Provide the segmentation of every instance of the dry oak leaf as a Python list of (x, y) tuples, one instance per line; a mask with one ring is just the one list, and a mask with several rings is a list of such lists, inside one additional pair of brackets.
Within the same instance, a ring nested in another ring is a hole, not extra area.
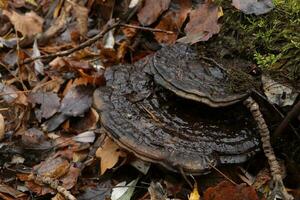
[(102, 146), (99, 147), (96, 152), (96, 157), (100, 158), (101, 160), (101, 175), (103, 175), (107, 169), (110, 169), (115, 166), (119, 159), (119, 157), (126, 157), (125, 152), (121, 151), (120, 147), (108, 137), (106, 137), (102, 145)]
[(9, 18), (11, 22), (14, 26), (16, 30), (16, 31), (20, 32), (23, 36), (33, 36), (37, 34), (42, 32), (43, 24), (44, 20), (34, 12), (32, 11), (25, 14), (20, 14), (14, 11), (12, 11), (4, 10), (3, 13), (5, 15)]
[(143, 7), (139, 10), (138, 14), (137, 14), (139, 22), (144, 26), (146, 26), (150, 25), (157, 20), (157, 19), (162, 13), (168, 9), (170, 4), (171, 0), (146, 0)]
[(207, 0), (204, 4), (199, 4), (197, 8), (191, 11), (190, 16), (190, 20), (186, 26), (185, 29), (186, 36), (177, 40), (180, 42), (193, 44), (200, 41), (206, 41), (210, 38), (215, 34), (219, 33), (220, 29), (220, 24), (218, 24), (218, 18), (220, 17), (220, 13), (222, 13), (222, 9), (213, 3), (212, 3)]

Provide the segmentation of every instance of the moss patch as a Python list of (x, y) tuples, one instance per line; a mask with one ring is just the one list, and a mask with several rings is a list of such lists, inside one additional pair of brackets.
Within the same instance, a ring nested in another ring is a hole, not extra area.
[(226, 0), (220, 1), (217, 2), (223, 7), (224, 15), (220, 22), (222, 25), (221, 31), (216, 37), (211, 39), (206, 45), (208, 45), (207, 49), (216, 53), (221, 58), (229, 56), (233, 58), (238, 57), (252, 61), (254, 63), (263, 70), (267, 71), (278, 72), (282, 75), (292, 80), (300, 80), (300, 1), (296, 0), (274, 0), (275, 8), (270, 12), (264, 15), (257, 16), (253, 15), (246, 15), (231, 6), (231, 1)]

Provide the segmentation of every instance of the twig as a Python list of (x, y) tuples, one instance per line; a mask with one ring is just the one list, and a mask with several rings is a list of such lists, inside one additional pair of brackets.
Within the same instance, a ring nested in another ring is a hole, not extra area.
[(211, 167), (226, 179), (232, 183), (232, 184), (237, 185), (239, 185), (231, 179), (221, 171), (218, 169), (208, 161), (208, 163), (210, 166)]
[(51, 178), (49, 177), (37, 176), (31, 175), (30, 178), (35, 182), (39, 184), (40, 183), (46, 184), (47, 185), (61, 194), (65, 199), (70, 200), (77, 200), (77, 198), (71, 194), (68, 190), (63, 187), (59, 185), (59, 181)]
[(267, 157), (271, 173), (275, 186), (271, 193), (270, 197), (274, 197), (278, 195), (282, 197), (283, 199), (284, 200), (290, 200), (295, 199), (290, 195), (288, 194), (284, 186), (282, 178), (281, 168), (277, 160), (273, 149), (271, 145), (270, 138), (270, 133), (268, 129), (267, 125), (260, 111), (259, 106), (251, 97), (248, 97), (244, 102), (244, 104), (250, 111), (253, 117), (257, 124), (262, 143), (262, 147), (265, 155)]
[[(294, 105), (292, 109), (286, 116), (279, 126), (277, 128), (275, 131), (274, 135), (275, 137), (279, 137), (286, 129), (289, 124), (289, 122), (290, 122), (300, 114), (300, 101), (295, 105)], [(299, 135), (297, 135), (298, 137), (299, 139)]]
[(66, 56), (71, 54), (88, 46), (89, 46), (94, 43), (98, 40), (102, 38), (105, 34), (106, 33), (120, 24), (119, 22), (116, 22), (111, 25), (109, 25), (102, 31), (92, 38), (91, 38), (77, 46), (77, 47), (56, 53), (52, 54), (44, 55), (27, 59), (23, 62), (19, 64), (27, 64), (34, 61), (38, 59), (46, 59), (58, 57)]
[(160, 29), (158, 29), (147, 27), (138, 26), (129, 24), (122, 24), (124, 23), (120, 24), (120, 26), (124, 26), (125, 27), (137, 29), (149, 31), (154, 32), (162, 32), (168, 34), (174, 34), (174, 33), (173, 31), (169, 31)]

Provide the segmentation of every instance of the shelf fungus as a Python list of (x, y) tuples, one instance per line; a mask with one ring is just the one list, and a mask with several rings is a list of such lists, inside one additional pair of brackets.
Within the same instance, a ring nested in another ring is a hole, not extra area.
[(257, 103), (252, 99), (251, 94), (248, 90), (235, 91), (230, 89), (230, 83), (228, 71), (220, 66), (207, 64), (201, 60), (195, 48), (185, 44), (177, 44), (164, 47), (153, 55), (145, 58), (133, 64), (122, 64), (108, 68), (104, 74), (107, 82), (106, 86), (98, 88), (94, 93), (94, 105), (100, 113), (102, 126), (109, 136), (122, 147), (143, 160), (157, 163), (171, 170), (184, 173), (199, 174), (207, 172), (216, 165), (231, 163), (240, 163), (245, 161), (259, 150), (261, 141), (263, 150), (268, 161), (275, 186), (272, 190), (270, 196), (278, 196), (290, 200), (294, 198), (287, 193), (282, 181), (281, 170), (270, 142), (270, 133)]
[[(199, 98), (200, 103), (191, 98), (186, 98), (185, 94), (179, 95), (163, 88), (171, 83), (166, 81), (156, 83), (158, 71), (153, 72), (152, 63), (157, 61), (154, 56), (146, 58), (131, 65), (124, 64), (111, 67), (106, 70), (105, 75), (107, 83), (105, 87), (101, 87), (96, 90), (94, 94), (94, 105), (100, 113), (102, 126), (110, 137), (114, 139), (120, 146), (133, 153), (138, 157), (144, 160), (157, 163), (173, 171), (181, 171), (196, 174), (208, 172), (211, 167), (221, 164), (230, 163), (240, 163), (245, 161), (259, 150), (259, 136), (255, 130), (256, 126), (246, 108), (242, 103), (236, 103), (240, 99), (246, 95), (237, 94), (227, 98), (224, 91), (219, 98), (221, 103), (227, 107), (215, 108), (203, 104), (209, 101), (216, 102), (211, 98), (215, 98), (219, 92), (220, 88), (218, 84), (210, 85), (213, 81), (214, 77), (209, 77), (211, 82), (202, 82), (209, 85), (210, 94), (215, 89), (214, 96), (208, 98), (204, 91)], [(223, 75), (220, 70), (219, 75), (222, 79)], [(202, 67), (201, 62), (197, 66)], [(205, 76), (210, 76), (210, 74), (205, 74)], [(218, 80), (222, 85), (222, 80)], [(205, 84), (200, 87), (205, 88)], [(237, 104), (227, 106), (233, 103)]]

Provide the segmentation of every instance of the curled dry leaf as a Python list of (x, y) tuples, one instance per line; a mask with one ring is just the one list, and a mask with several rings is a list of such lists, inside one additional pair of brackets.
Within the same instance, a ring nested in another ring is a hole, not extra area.
[(276, 104), (283, 107), (285, 106), (289, 106), (293, 105), (298, 95), (298, 94), (295, 89), (291, 86), (287, 84), (282, 84), (278, 82), (277, 82), (270, 77), (266, 75), (262, 75), (262, 80), (264, 92), (268, 99), (271, 103)]
[(32, 11), (25, 14), (20, 14), (14, 11), (12, 11), (4, 10), (3, 13), (5, 15), (9, 18), (11, 22), (14, 26), (16, 30), (16, 31), (20, 32), (23, 36), (33, 36), (39, 33), (42, 33), (43, 23), (44, 22), (43, 18), (39, 17), (36, 13)]
[(163, 30), (172, 31), (173, 33), (174, 34), (169, 34), (162, 32), (156, 32), (154, 33), (155, 37), (156, 40), (161, 43), (173, 44), (176, 40), (182, 25), (186, 19), (188, 14), (190, 11), (192, 4), (190, 0), (188, 0), (182, 1), (178, 0), (176, 1), (172, 1), (171, 6), (170, 4), (170, 9), (163, 15), (158, 24), (155, 28)]
[(119, 146), (108, 137), (106, 137), (101, 147), (98, 148), (96, 152), (96, 157), (100, 158), (101, 160), (101, 175), (104, 174), (107, 169), (111, 169), (117, 163), (119, 159), (119, 157), (124, 157), (125, 155), (126, 154), (122, 151), (121, 151)]
[(5, 123), (3, 115), (0, 113), (0, 141), (4, 139), (5, 135)]
[(236, 0), (232, 0), (232, 5), (236, 8), (240, 10), (244, 13), (247, 14), (251, 14), (260, 15), (265, 14), (272, 10), (274, 7), (272, 0)]
[(169, 8), (169, 3), (170, 5), (171, 0), (146, 0), (143, 7), (139, 10), (138, 14), (137, 14), (139, 22), (144, 26), (146, 26), (150, 25), (155, 22), (160, 15)]
[(60, 105), (60, 99), (57, 95), (56, 93), (50, 92), (42, 92), (38, 91), (40, 92), (34, 92), (29, 94), (28, 99), (33, 105), (38, 104), (40, 105), (40, 108), (35, 108), (35, 110), (36, 118), (40, 121), (43, 119), (41, 118), (47, 119), (54, 115), (58, 110)]
[(180, 42), (193, 44), (200, 41), (207, 41), (210, 37), (211, 39), (212, 35), (217, 34), (220, 30), (220, 24), (218, 24), (218, 18), (220, 17), (221, 9), (220, 7), (209, 1), (207, 1), (203, 4), (199, 4), (197, 8), (196, 9), (191, 11), (190, 16), (190, 20), (188, 23), (185, 28), (186, 36), (177, 40)]

